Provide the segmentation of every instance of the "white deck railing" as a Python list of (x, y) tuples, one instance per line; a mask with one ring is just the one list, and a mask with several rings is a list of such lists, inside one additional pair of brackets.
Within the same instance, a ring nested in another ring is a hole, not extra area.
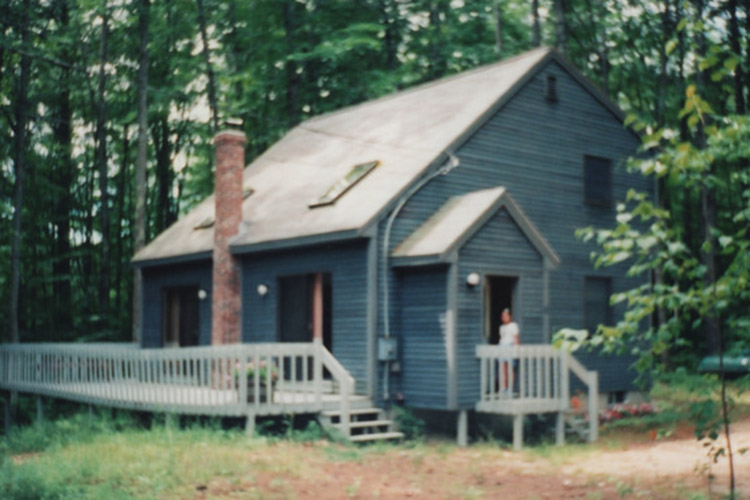
[[(141, 349), (131, 344), (8, 344), (0, 346), (0, 389), (55, 397), (93, 404), (140, 410), (228, 416), (253, 416), (298, 412), (316, 412), (329, 407), (340, 408), (344, 427), (349, 421), (350, 399), (354, 392), (354, 379), (321, 343), (240, 344), (215, 346), (156, 349)], [(260, 376), (248, 376), (249, 367), (261, 367)], [(348, 435), (348, 427), (342, 430)]]
[(569, 353), (549, 345), (524, 345), (507, 347), (495, 345), (481, 345), (476, 347), (476, 354), (480, 362), (480, 399), (476, 407), (477, 411), (515, 415), (549, 412), (565, 412), (570, 410), (570, 371), (574, 373), (588, 389), (588, 398), (589, 440), (593, 441), (597, 439), (598, 429), (598, 372), (589, 371)]

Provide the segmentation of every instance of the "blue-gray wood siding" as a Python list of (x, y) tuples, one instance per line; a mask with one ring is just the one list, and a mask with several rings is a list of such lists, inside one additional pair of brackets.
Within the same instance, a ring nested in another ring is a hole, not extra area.
[(446, 266), (408, 269), (398, 274), (398, 298), (400, 316), (396, 326), (400, 336), (401, 372), (395, 379), (394, 388), (398, 388), (403, 395), (408, 406), (431, 409), (445, 407), (447, 399), (446, 338), (446, 287), (447, 283)]
[[(357, 390), (361, 393), (366, 390), (367, 378), (367, 242), (362, 240), (352, 243), (299, 248), (291, 250), (249, 255), (242, 260), (242, 322), (243, 342), (276, 342), (278, 338), (278, 315), (279, 299), (278, 281), (280, 277), (314, 273), (330, 273), (332, 292), (332, 352), (357, 381)], [(257, 289), (258, 284), (266, 284), (269, 289), (267, 296), (258, 296)]]
[[(464, 408), (473, 408), (479, 397), (479, 367), (475, 352), (476, 345), (486, 343), (485, 332), (485, 317), (484, 288), (487, 284), (485, 279), (476, 287), (467, 287), (465, 279), (468, 274), (475, 272), (483, 276), (505, 276), (517, 278), (516, 301), (514, 305), (514, 319), (520, 326), (522, 343), (543, 343), (543, 279), (543, 259), (505, 209), (501, 210), (483, 226), (459, 251), (458, 309), (457, 340), (458, 406)], [(499, 315), (500, 311), (489, 311), (494, 315)]]
[[(557, 63), (551, 62), (493, 117), (480, 127), (455, 153), (461, 165), (446, 175), (437, 177), (416, 193), (404, 207), (393, 225), (389, 252), (431, 216), (449, 197), (494, 186), (504, 186), (560, 256), (563, 263), (549, 274), (549, 316), (551, 333), (563, 328), (583, 328), (583, 282), (586, 275), (611, 276), (614, 292), (636, 284), (620, 269), (593, 269), (589, 257), (592, 247), (576, 240), (575, 229), (588, 226), (607, 227), (614, 223), (615, 209), (584, 205), (583, 160), (586, 154), (612, 159), (613, 194), (615, 201), (624, 200), (628, 188), (651, 192), (652, 186), (646, 178), (625, 171), (625, 160), (637, 151), (639, 140)], [(626, 369), (633, 360), (623, 357), (615, 360), (586, 355), (581, 357), (586, 366), (599, 371), (602, 392), (631, 389), (633, 376)], [(475, 342), (477, 328), (481, 328), (483, 316), (467, 316), (466, 297), (460, 297), (457, 345), (460, 371), (471, 370), (472, 363), (477, 363), (473, 350), (465, 347)], [(543, 301), (543, 278), (541, 271), (522, 274), (523, 308), (537, 303), (541, 312)], [(535, 317), (523, 318), (524, 331), (541, 337), (543, 321), (539, 312)], [(547, 74), (557, 78), (558, 101), (552, 104), (544, 98)], [(378, 267), (379, 279), (387, 271), (392, 297), (395, 291), (395, 271), (386, 268), (384, 258), (381, 254)], [(458, 398), (464, 403), (469, 399), (462, 396), (470, 384), (470, 379), (461, 375)], [(378, 333), (383, 331), (383, 306), (381, 302), (378, 317)], [(391, 301), (391, 318), (398, 317), (398, 305)], [(464, 286), (465, 273), (462, 265), (457, 286)], [(383, 241), (385, 221), (379, 225), (378, 240)], [(486, 247), (486, 261), (491, 262), (493, 250)], [(483, 296), (476, 293), (477, 308), (482, 306)], [(382, 298), (382, 284), (379, 280), (379, 293)], [(382, 368), (379, 364), (379, 381)]]
[(200, 345), (211, 345), (211, 301), (212, 279), (212, 264), (210, 260), (200, 262), (148, 267), (143, 267), (142, 330), (141, 342), (143, 347), (162, 347), (163, 343), (162, 321), (163, 315), (163, 292), (166, 288), (182, 286), (197, 286), (207, 292), (207, 297), (199, 302)]

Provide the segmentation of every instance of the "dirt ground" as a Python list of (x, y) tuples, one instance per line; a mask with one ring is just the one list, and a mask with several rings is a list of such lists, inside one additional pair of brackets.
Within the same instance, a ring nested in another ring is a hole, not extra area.
[[(301, 444), (280, 443), (275, 446), (282, 457), (299, 456), (299, 450), (281, 450), (285, 447), (305, 447), (304, 454), (308, 459), (297, 464), (271, 469), (259, 465), (265, 459), (257, 458), (259, 466), (245, 478), (217, 478), (208, 484), (197, 486), (194, 498), (333, 499), (493, 499), (522, 500), (545, 499), (618, 499), (622, 498), (673, 499), (718, 498), (728, 488), (727, 459), (711, 465), (704, 446), (693, 438), (688, 429), (681, 429), (669, 438), (652, 440), (653, 435), (622, 435), (622, 442), (611, 449), (598, 446), (559, 452), (555, 450), (514, 452), (485, 443), (462, 449), (442, 443), (430, 443), (412, 448), (392, 448), (358, 451), (323, 443)], [(735, 453), (735, 470), (740, 498), (750, 498), (750, 452), (743, 454)], [(733, 425), (733, 444), (736, 452), (743, 448), (750, 448), (750, 420)]]

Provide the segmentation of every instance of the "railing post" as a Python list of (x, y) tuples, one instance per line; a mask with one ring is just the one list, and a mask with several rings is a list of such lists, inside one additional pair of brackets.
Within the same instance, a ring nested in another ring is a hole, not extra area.
[(589, 442), (595, 442), (598, 438), (598, 372), (592, 370), (589, 374), (588, 389), (589, 409)]
[[(247, 407), (248, 403), (248, 379), (247, 375), (248, 367), (247, 360), (249, 352), (248, 351), (249, 347), (243, 347), (240, 351), (240, 355), (237, 380), (237, 384), (239, 385), (239, 405)], [(255, 416), (248, 414), (248, 426), (251, 420), (252, 420), (254, 427)]]
[(568, 358), (570, 354), (564, 351), (559, 351), (560, 367), (561, 372), (560, 375), (561, 379), (559, 399), (560, 397), (560, 410), (563, 411), (567, 410), (570, 398), (570, 379)]
[(489, 371), (488, 368), (488, 359), (480, 354), (479, 356), (480, 368), (480, 401), (486, 401), (489, 393), (487, 389), (488, 383), (488, 379), (487, 381)]
[(350, 409), (350, 396), (352, 392), (351, 382), (348, 377), (344, 376), (341, 382), (341, 401), (340, 424), (341, 431), (348, 440), (351, 436), (350, 427), (351, 420)]
[(12, 396), (10, 392), (3, 391), (4, 415), (4, 429), (6, 438), (9, 437), (11, 430), (13, 417), (12, 406)]
[(322, 383), (323, 375), (321, 355), (321, 349), (324, 348), (320, 337), (316, 337), (313, 342), (314, 355), (313, 357), (314, 371), (313, 375), (314, 379), (314, 396), (316, 404), (322, 404)]
[(37, 396), (36, 399), (36, 425), (41, 426), (44, 422), (44, 401), (41, 396)]

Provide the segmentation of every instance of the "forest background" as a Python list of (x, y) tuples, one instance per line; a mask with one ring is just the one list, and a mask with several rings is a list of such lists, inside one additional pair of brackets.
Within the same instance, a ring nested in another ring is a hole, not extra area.
[[(91, 0), (0, 0), (0, 304), (0, 342), (129, 340), (137, 337), (138, 274), (128, 264), (132, 254), (212, 191), (212, 136), (227, 118), (241, 118), (248, 138), (247, 161), (252, 161), (293, 126), (309, 117), (511, 56), (540, 45), (554, 46), (629, 115), (628, 122), (647, 136), (657, 150), (664, 139), (692, 144), (699, 152), (707, 143), (703, 115), (719, 123), (723, 117), (747, 115), (750, 89), (750, 0)], [(746, 247), (728, 245), (724, 252), (709, 244), (715, 227), (736, 235), (749, 223), (736, 215), (746, 209), (749, 177), (746, 156), (711, 174), (711, 184), (686, 184), (678, 174), (659, 175), (657, 205), (670, 215), (670, 230), (692, 255), (701, 255), (701, 279), (711, 286)], [(682, 321), (683, 341), (672, 347), (672, 363), (691, 365), (705, 352), (717, 350), (716, 327)], [(650, 308), (657, 321), (668, 321), (664, 308)], [(737, 348), (749, 341), (746, 335), (727, 338)]]

